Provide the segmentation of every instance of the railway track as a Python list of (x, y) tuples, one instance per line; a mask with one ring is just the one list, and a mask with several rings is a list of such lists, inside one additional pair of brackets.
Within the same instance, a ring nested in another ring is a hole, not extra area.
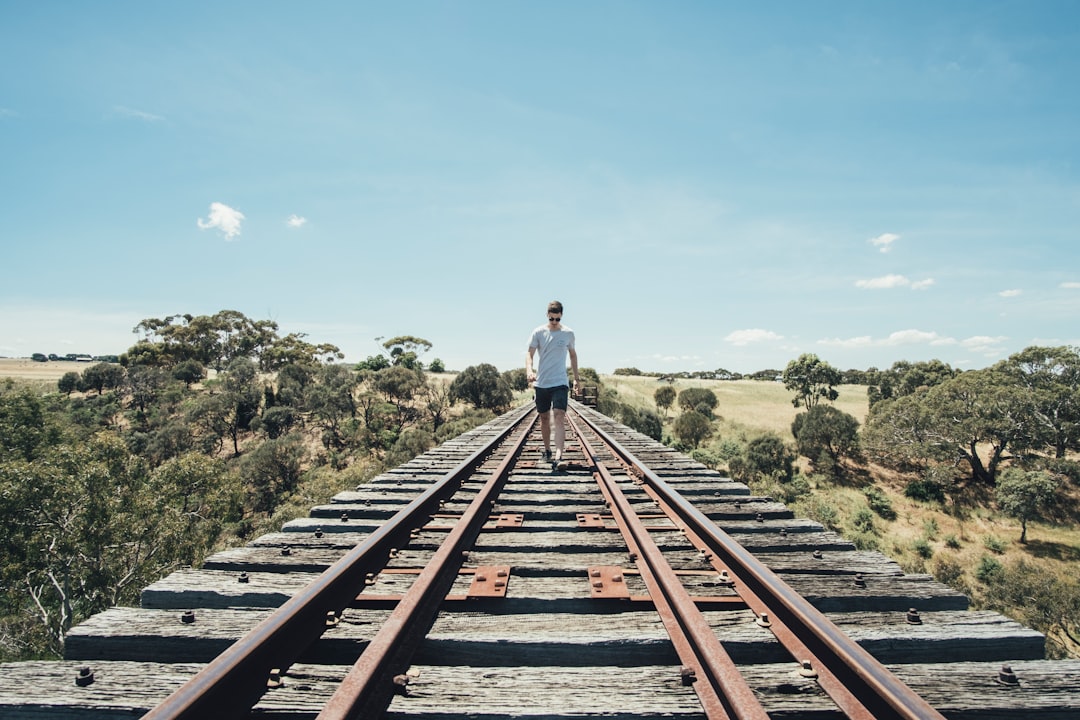
[(568, 416), (567, 468), (556, 471), (542, 461), (534, 412), (522, 407), (367, 483), (246, 546), (216, 554), (199, 569), (181, 570), (143, 590), (141, 608), (113, 608), (74, 628), (67, 638), (64, 661), (0, 665), (0, 717), (54, 718), (379, 717), (431, 720), (454, 717), (763, 718), (1080, 718), (1080, 662), (1044, 660), (1043, 636), (994, 613), (969, 611), (966, 597), (922, 575), (908, 575), (879, 553), (864, 552), (813, 522), (794, 518), (788, 509), (575, 402)]

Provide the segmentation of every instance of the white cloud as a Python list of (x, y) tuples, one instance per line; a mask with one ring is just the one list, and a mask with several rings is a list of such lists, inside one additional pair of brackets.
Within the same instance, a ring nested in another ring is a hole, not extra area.
[(855, 282), (856, 286), (865, 289), (885, 289), (908, 286), (912, 283), (907, 277), (900, 275), (890, 274), (882, 277), (865, 280), (859, 280)]
[(1061, 288), (1068, 289), (1080, 289), (1080, 282), (1069, 281), (1067, 282), (1062, 282), (1060, 285)]
[(873, 245), (879, 248), (881, 253), (887, 253), (890, 251), (892, 243), (901, 238), (900, 235), (892, 233), (884, 233), (869, 240), (869, 242)]
[(307, 223), (307, 218), (293, 214), (286, 220), (286, 224), (290, 227), (297, 228), (301, 227)]
[(114, 114), (149, 122), (158, 122), (164, 120), (164, 117), (158, 115), (124, 106), (114, 106), (113, 109)]
[(198, 227), (203, 230), (215, 228), (220, 230), (226, 241), (231, 241), (241, 233), (241, 224), (245, 217), (241, 212), (222, 203), (214, 202), (210, 205), (209, 218), (205, 221), (201, 218), (197, 220)]
[(782, 336), (771, 331), (760, 329), (745, 329), (733, 331), (727, 335), (724, 340), (738, 346), (745, 346), (752, 343), (781, 340)]
[(1004, 352), (1003, 343), (1009, 339), (1005, 336), (974, 336), (961, 341), (961, 345), (965, 348), (972, 351), (988, 355), (998, 355)]
[(902, 287), (909, 287), (913, 290), (922, 290), (934, 285), (935, 281), (931, 278), (916, 281), (912, 281), (904, 275), (891, 274), (880, 277), (864, 280), (857, 280), (855, 286), (864, 289), (890, 289)]
[(839, 338), (826, 339), (818, 341), (818, 344), (844, 348), (891, 347), (906, 345), (928, 344), (933, 346), (952, 345), (957, 342), (954, 338), (942, 336), (935, 332), (931, 332), (914, 329), (896, 331), (885, 337), (876, 339), (871, 336), (859, 336), (845, 339)]
[(1009, 290), (1004, 290), (998, 293), (1000, 297), (1007, 298), (1016, 297), (1022, 295), (1023, 291), (1020, 289), (1007, 289)]

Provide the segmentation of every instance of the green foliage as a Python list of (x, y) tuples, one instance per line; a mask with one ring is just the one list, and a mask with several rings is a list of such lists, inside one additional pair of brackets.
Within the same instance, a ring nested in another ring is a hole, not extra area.
[(643, 434), (655, 440), (660, 441), (663, 433), (663, 426), (660, 417), (654, 412), (646, 408), (638, 409), (624, 403), (620, 408), (619, 415), (621, 422)]
[(67, 371), (58, 381), (58, 390), (64, 394), (69, 395), (78, 389), (80, 377), (79, 373), (72, 371)]
[(865, 489), (864, 493), (867, 499), (869, 507), (876, 514), (886, 520), (895, 520), (897, 516), (896, 512), (889, 497), (879, 488), (872, 486)]
[(857, 510), (851, 519), (852, 525), (857, 531), (865, 533), (880, 534), (876, 525), (874, 512), (868, 507), (864, 507)]
[(469, 402), (476, 408), (497, 411), (508, 409), (512, 401), (513, 395), (511, 388), (493, 365), (484, 363), (479, 365), (469, 367), (459, 373), (450, 386), (450, 397), (455, 403), (459, 400)]
[(911, 395), (942, 383), (952, 378), (959, 372), (940, 360), (922, 362), (896, 361), (889, 370), (868, 372), (865, 382), (868, 386), (868, 396), (871, 406), (880, 401)]
[(1006, 551), (1007, 547), (1006, 543), (1002, 540), (994, 536), (985, 536), (982, 541), (984, 546), (989, 550), (995, 554), (1001, 555)]
[(757, 476), (773, 478), (780, 482), (787, 482), (793, 478), (795, 455), (779, 436), (769, 433), (751, 440), (747, 445), (743, 456), (750, 471)]
[(256, 512), (269, 512), (273, 510), (284, 495), (295, 489), (299, 482), (306, 457), (306, 452), (301, 438), (295, 434), (281, 438), (268, 440), (260, 444), (243, 458), (240, 465), (240, 474), (249, 492), (248, 506)]
[(931, 566), (931, 572), (936, 580), (962, 592), (966, 591), (964, 580), (965, 566), (950, 554), (937, 554)]
[(710, 420), (705, 416), (694, 410), (683, 411), (676, 420), (672, 430), (683, 444), (694, 448), (698, 447), (701, 441), (711, 436), (713, 431)]
[(798, 359), (790, 361), (781, 375), (785, 388), (795, 393), (792, 403), (796, 407), (802, 406), (808, 411), (823, 400), (834, 401), (840, 395), (834, 387), (842, 383), (841, 373), (826, 362), (821, 360), (815, 354), (803, 354)]
[(955, 534), (947, 534), (943, 539), (944, 544), (951, 549), (958, 549), (961, 547), (961, 543)]
[(1010, 467), (1001, 474), (996, 490), (995, 495), (1002, 512), (1021, 521), (1022, 528), (1020, 543), (1027, 543), (1027, 525), (1029, 521), (1040, 517), (1041, 513), (1053, 503), (1060, 484), (1057, 478), (1043, 471), (1026, 471), (1018, 467)]
[(113, 390), (123, 386), (126, 379), (126, 371), (121, 365), (109, 363), (97, 363), (88, 367), (82, 372), (78, 388), (82, 391), (94, 390), (100, 395), (106, 390)]
[(984, 555), (980, 559), (974, 572), (975, 577), (981, 582), (985, 584), (990, 584), (996, 581), (1000, 578), (1003, 571), (1003, 566), (1001, 562), (995, 558)]
[(1048, 635), (1048, 655), (1063, 656), (1063, 649), (1054, 645), (1056, 636), (1077, 637), (1080, 626), (1080, 583), (1074, 574), (1059, 575), (1046, 571), (1045, 567), (1023, 560), (1015, 561), (1006, 566), (991, 558), (983, 558), (991, 563), (983, 573), (982, 564), (975, 574), (986, 586), (982, 599), (987, 608), (1015, 615), (1023, 623)]
[(1051, 449), (1055, 458), (1064, 458), (1067, 452), (1080, 450), (1080, 349), (1068, 347), (1045, 347), (1031, 346), (994, 366), (1033, 397), (1034, 438), (1031, 445)]
[(440, 374), (446, 372), (446, 368), (444, 362), (439, 358), (434, 358), (429, 365), (428, 368), (429, 371), (436, 374)]
[(914, 541), (912, 546), (917, 555), (924, 559), (929, 559), (933, 556), (934, 552), (933, 548), (927, 539), (923, 538), (919, 538)]
[(516, 392), (523, 392), (527, 391), (529, 386), (526, 372), (524, 368), (516, 368), (512, 370), (505, 371), (502, 376), (512, 390)]
[(677, 395), (677, 391), (671, 385), (663, 385), (655, 390), (654, 395), (654, 400), (658, 409), (662, 411), (666, 414), (675, 402)]
[(835, 464), (842, 458), (852, 458), (858, 454), (858, 421), (853, 416), (830, 405), (819, 404), (796, 416), (792, 424), (792, 433), (796, 440), (798, 452), (803, 456), (815, 459), (826, 453)]
[(724, 459), (714, 452), (708, 449), (702, 448), (695, 448), (690, 453), (690, 457), (696, 461), (709, 468), (714, 470), (719, 468), (724, 464)]
[(718, 400), (714, 392), (708, 388), (694, 387), (683, 389), (679, 392), (677, 397), (679, 407), (685, 411), (695, 411), (707, 417), (711, 417), (711, 412), (718, 406)]
[(912, 480), (905, 486), (904, 495), (909, 498), (920, 501), (929, 502), (944, 503), (945, 499), (945, 489), (941, 483), (939, 477), (933, 473), (927, 472), (922, 477)]

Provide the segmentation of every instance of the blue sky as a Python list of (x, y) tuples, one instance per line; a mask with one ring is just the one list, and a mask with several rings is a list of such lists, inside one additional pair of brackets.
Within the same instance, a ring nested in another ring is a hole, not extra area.
[(776, 368), (809, 351), (842, 370), (937, 358), (962, 368), (983, 367), (1033, 344), (1080, 344), (1080, 4), (1072, 2), (515, 2), (0, 2), (0, 356), (55, 352), (120, 353), (137, 340), (131, 329), (143, 318), (231, 309), (341, 347), (352, 361), (378, 352), (377, 338), (405, 334), (425, 337), (452, 370), (487, 361), (503, 370), (523, 364), (527, 339), (551, 299), (563, 300), (582, 364), (606, 372), (628, 365), (654, 371)]

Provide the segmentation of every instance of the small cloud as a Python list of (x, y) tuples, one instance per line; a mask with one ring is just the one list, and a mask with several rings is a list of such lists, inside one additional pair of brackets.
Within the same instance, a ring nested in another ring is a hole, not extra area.
[(1001, 354), (1004, 350), (1002, 345), (1008, 338), (1005, 336), (974, 336), (964, 340), (960, 343), (963, 347), (969, 350), (987, 355), (993, 356)]
[(884, 233), (869, 240), (869, 242), (873, 245), (879, 248), (881, 253), (887, 253), (890, 251), (892, 243), (901, 238), (900, 235), (892, 233)]
[(120, 116), (137, 119), (148, 122), (157, 122), (162, 121), (166, 118), (162, 116), (124, 106), (113, 106), (113, 113)]
[(771, 331), (760, 329), (744, 329), (733, 331), (727, 335), (724, 340), (737, 346), (745, 346), (753, 343), (780, 340), (784, 337)]
[(1060, 287), (1064, 289), (1080, 289), (1080, 282), (1070, 281), (1060, 283)]
[(909, 286), (912, 282), (906, 277), (901, 275), (892, 274), (881, 277), (865, 280), (860, 280), (856, 281), (855, 285), (860, 288), (867, 289), (888, 289)]
[(307, 223), (307, 218), (293, 214), (287, 219), (286, 224), (290, 227), (297, 228), (301, 227)]
[(881, 277), (864, 280), (857, 280), (855, 286), (864, 289), (890, 289), (902, 287), (909, 287), (913, 290), (925, 290), (936, 282), (931, 278), (916, 281), (912, 281), (904, 275), (890, 274)]
[(1016, 297), (1022, 295), (1023, 291), (1020, 289), (1008, 289), (998, 293), (1000, 297), (1007, 298)]
[(241, 224), (245, 217), (241, 212), (219, 202), (213, 202), (210, 206), (209, 218), (205, 221), (201, 218), (197, 220), (198, 227), (203, 230), (215, 228), (220, 230), (226, 241), (231, 241), (241, 233)]

